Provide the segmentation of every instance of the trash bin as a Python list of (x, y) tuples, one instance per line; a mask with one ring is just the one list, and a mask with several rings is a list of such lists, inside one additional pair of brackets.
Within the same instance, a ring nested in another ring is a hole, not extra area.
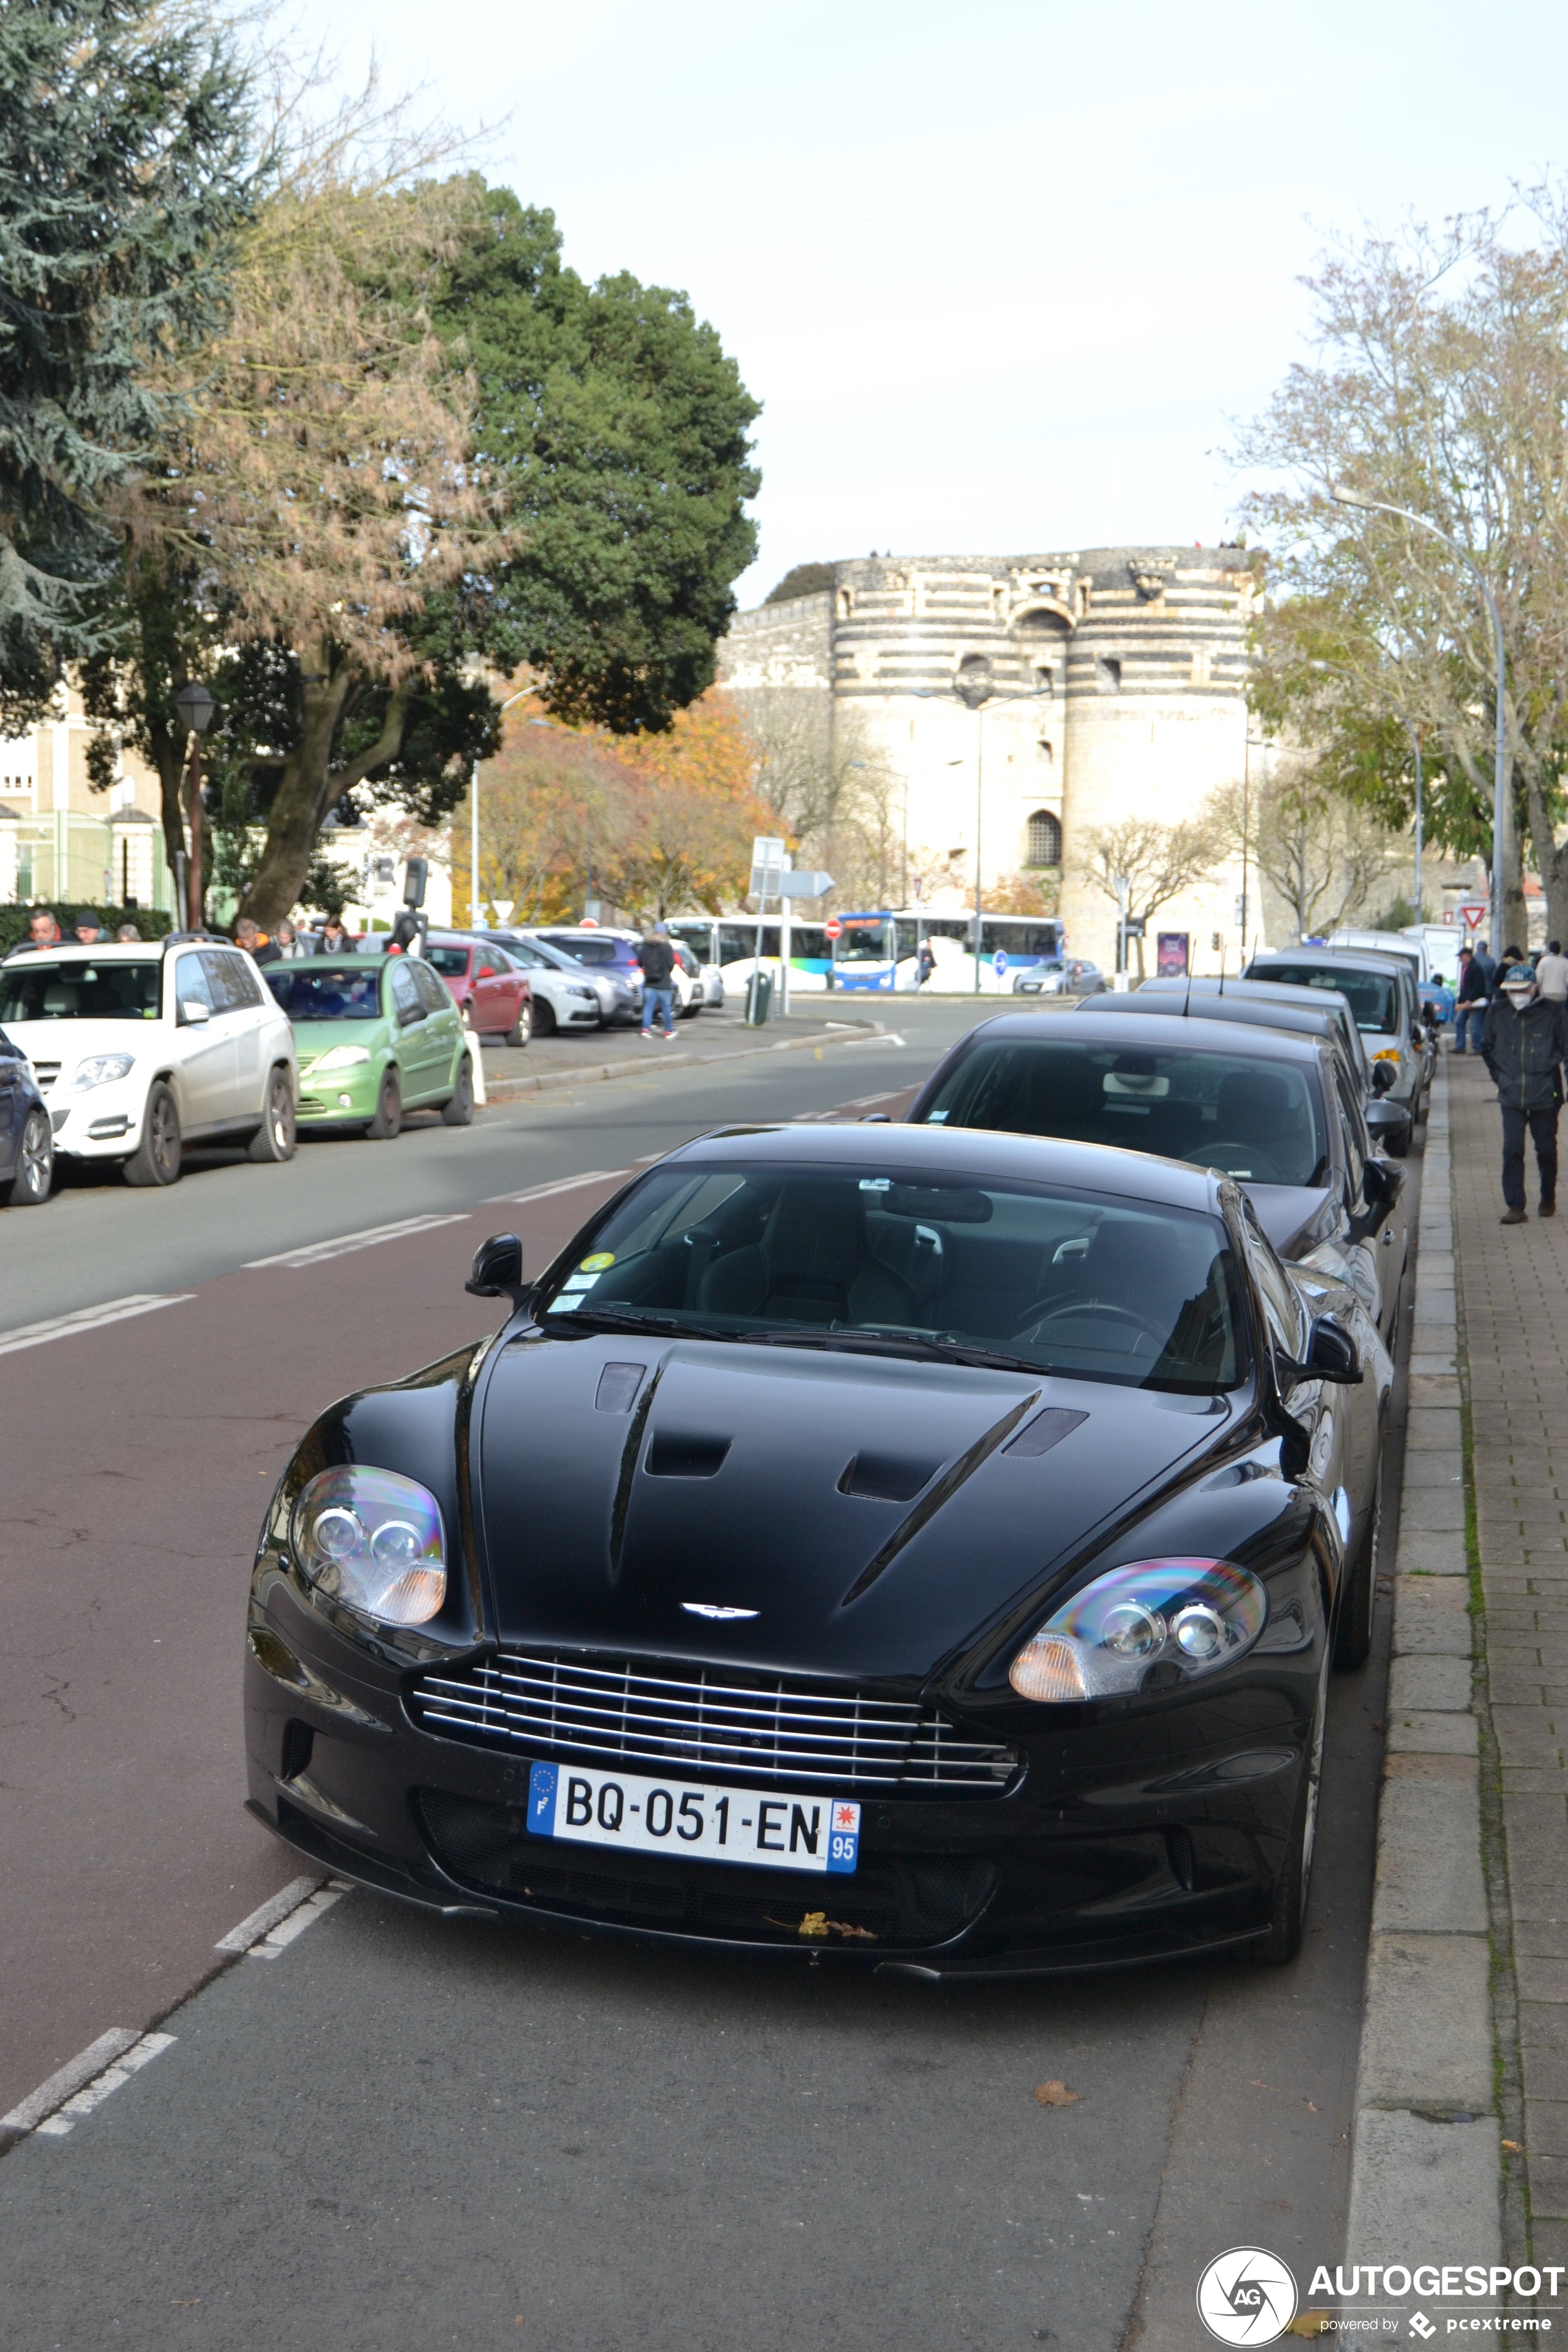
[(748, 979), (746, 988), (744, 1018), (746, 1025), (763, 1026), (771, 1019), (773, 992), (773, 980), (771, 972), (757, 965)]

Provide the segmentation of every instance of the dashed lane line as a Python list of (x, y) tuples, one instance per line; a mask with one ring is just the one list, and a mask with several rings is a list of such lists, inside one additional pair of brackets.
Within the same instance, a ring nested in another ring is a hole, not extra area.
[(244, 1270), (265, 1270), (280, 1267), (300, 1269), (313, 1266), (333, 1257), (465, 1220), (470, 1211), (443, 1214), (424, 1214), (352, 1233), (244, 1263)]
[(251, 1959), (274, 1959), (351, 1889), (348, 1882), (334, 1880), (310, 1893), (257, 1941), (251, 1944), (246, 1956)]
[[(481, 1205), (521, 1204), (596, 1182), (626, 1178), (634, 1172), (634, 1166), (629, 1166), (612, 1171), (591, 1171), (576, 1176), (557, 1180), (505, 1195), (491, 1196)], [(664, 1154), (653, 1154), (650, 1158), (659, 1158)]]
[(321, 1882), (314, 1876), (297, 1876), (219, 1939), (214, 1948), (219, 1952), (238, 1955), (247, 1952), (314, 1893)]
[(87, 1331), (189, 1300), (196, 1294), (136, 1294), (0, 1333), (0, 1355), (28, 1349), (82, 1331)]
[(0, 2131), (9, 2139), (35, 2131), (42, 2136), (63, 2137), (115, 2090), (174, 2042), (175, 2035), (159, 2032), (138, 2033), (132, 2029), (116, 2028), (107, 2031), (0, 2119)]

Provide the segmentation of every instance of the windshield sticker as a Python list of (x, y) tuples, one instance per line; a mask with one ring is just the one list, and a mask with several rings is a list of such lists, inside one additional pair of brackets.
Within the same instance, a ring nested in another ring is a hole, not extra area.
[(608, 1268), (616, 1263), (614, 1252), (598, 1252), (582, 1261), (579, 1271), (583, 1273), (596, 1274)]

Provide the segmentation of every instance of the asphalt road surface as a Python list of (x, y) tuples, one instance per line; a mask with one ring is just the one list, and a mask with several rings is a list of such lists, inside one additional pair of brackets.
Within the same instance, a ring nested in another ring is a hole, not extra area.
[[(1200, 2338), (1192, 2297), (1203, 2263), (1238, 2242), (1274, 2248), (1305, 2278), (1340, 2248), (1370, 1885), (1385, 1649), (1334, 1689), (1310, 1937), (1297, 1967), (1275, 1973), (1228, 1961), (1015, 1987), (938, 1988), (789, 1965), (739, 1965), (514, 1929), (435, 1924), (357, 1891), (311, 1915), (306, 1932), (235, 1960), (214, 1948), (305, 1867), (245, 1816), (238, 1686), (244, 1595), (258, 1516), (284, 1459), (314, 1413), (350, 1387), (440, 1356), (496, 1320), (461, 1285), (477, 1240), (511, 1224), (539, 1266), (634, 1165), (715, 1124), (892, 1109), (973, 1014), (951, 1003), (899, 1008), (899, 1037), (829, 1045), (527, 1096), (458, 1130), (416, 1126), (392, 1145), (310, 1140), (284, 1170), (214, 1157), (165, 1193), (79, 1182), (40, 1213), (0, 1215), (0, 1393), (6, 1462), (0, 1762), (6, 1899), (0, 1910), (0, 2115), (111, 2028), (174, 2038), (72, 2127), (17, 2137), (0, 2164), (0, 2338), (10, 2352), (113, 2346), (410, 2352), (446, 2343), (661, 2352), (946, 2352), (946, 2347), (1189, 2347)], [(1062, 2107), (1033, 2096), (1052, 2080), (1077, 2095)]]

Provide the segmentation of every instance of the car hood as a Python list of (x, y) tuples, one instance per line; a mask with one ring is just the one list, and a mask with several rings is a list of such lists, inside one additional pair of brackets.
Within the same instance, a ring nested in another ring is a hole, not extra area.
[[(812, 1350), (586, 1334), (580, 1340), (523, 1339), (500, 1349), (483, 1393), (475, 1455), (475, 1492), (502, 1640), (680, 1654), (774, 1668), (922, 1677), (976, 1637), (992, 1619), (1226, 1428), (1231, 1414), (1210, 1402), (1056, 1378)], [(1008, 1444), (1045, 1408), (1057, 1408), (1048, 1451)], [(688, 1612), (687, 1602), (739, 1612), (724, 1621)]]
[(299, 1059), (302, 1062), (312, 1062), (333, 1045), (351, 1045), (372, 1047), (383, 1040), (387, 1024), (384, 1016), (367, 1020), (296, 1021), (291, 1024)]
[(1301, 1255), (1327, 1234), (1317, 1229), (1321, 1221), (1326, 1228), (1329, 1223), (1322, 1213), (1333, 1197), (1332, 1187), (1305, 1187), (1244, 1183), (1241, 1188), (1250, 1202), (1266, 1234), (1278, 1254), (1288, 1260)]
[(109, 1053), (152, 1053), (154, 1036), (162, 1043), (166, 1034), (162, 1023), (131, 1019), (78, 1019), (60, 1021), (7, 1023), (5, 1033), (32, 1063), (58, 1064), (62, 1079), (68, 1076), (83, 1059)]

